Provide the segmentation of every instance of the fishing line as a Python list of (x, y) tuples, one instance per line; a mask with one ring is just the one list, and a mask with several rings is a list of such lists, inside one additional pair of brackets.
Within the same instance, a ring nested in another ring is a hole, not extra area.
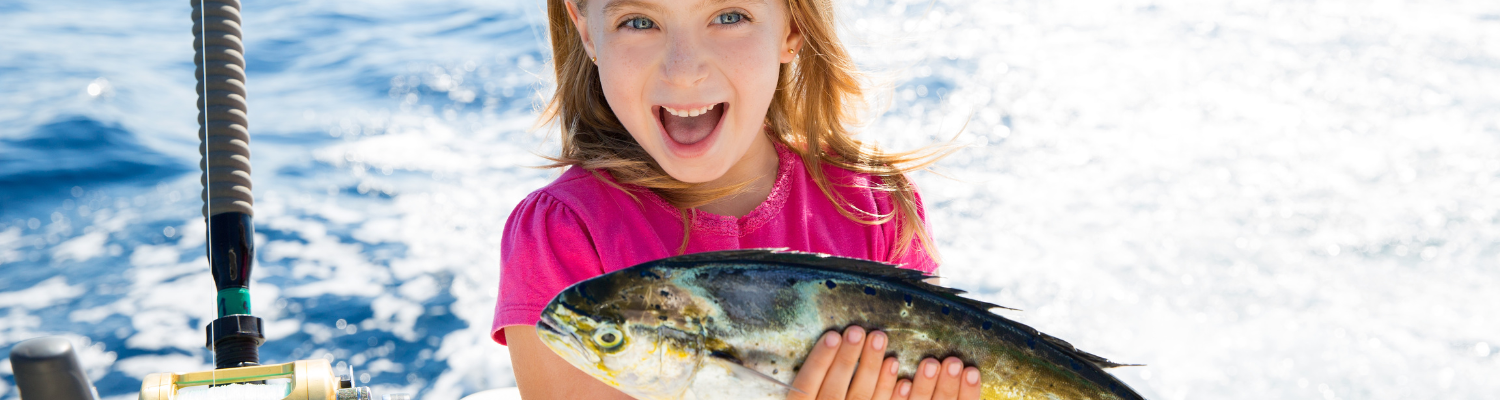
[[(208, 143), (208, 125), (207, 55), (207, 40), (206, 29), (207, 21), (204, 0), (197, 0), (197, 13), (199, 29), (199, 51), (200, 55), (198, 61), (200, 72), (200, 87), (201, 117), (200, 121), (203, 131), (203, 136), (200, 140), (203, 147), (205, 206), (205, 210), (210, 210), (212, 178), (212, 165), (208, 157), (209, 152)], [(212, 220), (205, 211), (204, 217), (206, 225), (205, 243), (208, 262), (211, 268), (214, 264), (212, 246), (213, 241), (210, 236), (212, 231)], [(212, 378), (213, 385), (217, 386), (217, 369), (213, 369)], [(214, 331), (217, 319), (210, 321), (209, 332)], [(214, 360), (217, 365), (217, 352), (213, 352)]]

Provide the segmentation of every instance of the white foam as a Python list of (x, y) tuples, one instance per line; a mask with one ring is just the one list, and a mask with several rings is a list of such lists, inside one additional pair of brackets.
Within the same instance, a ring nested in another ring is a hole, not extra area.
[[(287, 337), (299, 332), (301, 325), (300, 320), (294, 319), (266, 319), (270, 317), (268, 315), (264, 318), (264, 334), (267, 341), (279, 340)], [(261, 314), (257, 310), (256, 314)]]
[(42, 325), (42, 319), (38, 316), (32, 315), (23, 310), (15, 308), (10, 308), (4, 310), (0, 317), (0, 342), (11, 343), (15, 343), (24, 340), (47, 335), (45, 333), (37, 332), (34, 330)]
[(400, 373), (405, 372), (405, 367), (401, 364), (396, 363), (388, 359), (381, 358), (383, 359), (377, 359), (363, 366), (363, 370), (372, 374), (378, 374), (387, 372), (396, 373)]
[[(194, 352), (199, 352), (204, 345), (204, 335), (201, 331), (202, 327), (195, 324), (186, 312), (175, 310), (143, 309), (131, 313), (131, 323), (136, 333), (126, 339), (125, 345), (131, 348), (147, 350), (161, 350), (171, 348)], [(194, 304), (213, 304), (212, 302)]]
[(414, 278), (402, 284), (397, 288), (397, 292), (406, 298), (419, 303), (429, 299), (438, 294), (440, 289), (437, 280), (427, 275), (423, 275)]
[(368, 243), (380, 243), (385, 242), (400, 243), (404, 237), (400, 220), (392, 218), (374, 218), (360, 223), (360, 227), (351, 234), (356, 239)]
[(68, 284), (66, 278), (61, 275), (46, 279), (29, 288), (10, 292), (0, 292), (0, 308), (14, 307), (23, 310), (34, 310), (49, 307), (78, 297), (86, 292), (82, 287)]
[(149, 267), (173, 264), (178, 262), (182, 254), (175, 246), (171, 246), (139, 245), (131, 253), (129, 260), (132, 266), (141, 267)]
[(421, 304), (386, 294), (382, 294), (371, 301), (370, 307), (373, 312), (370, 322), (380, 329), (386, 330), (406, 341), (415, 341), (419, 339), (416, 330), (416, 320), (425, 312)]
[(0, 231), (0, 266), (8, 262), (23, 260), (24, 254), (18, 249), (24, 245), (22, 239), (23, 236), (21, 228), (13, 226)]
[(107, 232), (97, 231), (78, 236), (61, 243), (53, 248), (54, 261), (63, 262), (69, 261), (82, 262), (105, 254), (107, 250), (105, 244), (108, 237)]
[(502, 388), (487, 390), (469, 395), (462, 398), (461, 400), (522, 400), (518, 387), (512, 387)]
[(126, 375), (137, 379), (141, 379), (150, 374), (163, 372), (184, 373), (213, 370), (215, 366), (205, 363), (201, 357), (180, 354), (165, 354), (161, 355), (142, 355), (126, 358), (115, 362), (113, 367)]
[(433, 383), (433, 390), (428, 396), (439, 398), (458, 398), (462, 393), (476, 391), (475, 388), (489, 388), (515, 386), (508, 350), (500, 346), (493, 346), (488, 334), (488, 327), (471, 326), (466, 329), (462, 329), (449, 333), (443, 338), (441, 347), (436, 354), (436, 358), (445, 360), (450, 367), (438, 376)]
[(437, 127), (431, 129), (379, 136), (330, 147), (318, 151), (318, 160), (339, 166), (357, 162), (362, 163), (369, 163), (375, 166), (412, 170), (457, 172), (470, 171), (476, 166), (488, 164), (488, 159), (472, 154), (455, 153), (444, 145), (453, 139), (451, 128)]

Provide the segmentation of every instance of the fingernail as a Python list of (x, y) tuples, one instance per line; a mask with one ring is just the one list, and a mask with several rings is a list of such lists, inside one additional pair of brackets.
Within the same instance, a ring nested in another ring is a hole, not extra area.
[(836, 334), (830, 333), (825, 335), (825, 339), (824, 341), (826, 346), (831, 347), (838, 347), (840, 340), (840, 336)]
[(879, 332), (875, 332), (870, 335), (872, 340), (871, 344), (874, 349), (879, 350), (884, 350), (886, 342), (884, 333)]
[(911, 382), (902, 382), (901, 387), (900, 385), (899, 391), (900, 395), (904, 397), (909, 395), (911, 390)]
[(924, 365), (924, 376), (931, 378), (935, 376), (937, 372), (938, 367), (936, 362), (925, 362)]
[(970, 369), (966, 375), (966, 381), (971, 385), (977, 384), (979, 380), (980, 375), (978, 369)]
[(894, 375), (898, 373), (899, 366), (899, 362), (892, 362), (891, 361), (889, 370), (890, 374)]
[(951, 376), (958, 376), (962, 368), (961, 364), (957, 363), (952, 363), (948, 365), (948, 374)]
[(849, 342), (858, 344), (863, 340), (864, 336), (863, 330), (858, 327), (851, 327), (846, 330), (845, 334)]

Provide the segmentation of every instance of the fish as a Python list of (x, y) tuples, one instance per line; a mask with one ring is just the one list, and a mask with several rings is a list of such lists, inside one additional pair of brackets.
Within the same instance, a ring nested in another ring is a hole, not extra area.
[(858, 326), (888, 334), (888, 355), (900, 359), (900, 376), (910, 378), (922, 358), (955, 356), (982, 372), (982, 399), (1074, 399), (1127, 400), (1143, 398), (1104, 369), (1125, 365), (1079, 350), (1067, 342), (991, 312), (997, 305), (960, 296), (964, 291), (928, 284), (921, 272), (872, 261), (774, 249), (755, 249), (696, 253), (647, 262), (576, 283), (560, 292), (543, 310), (536, 330), (543, 343), (567, 362), (604, 383), (638, 399), (784, 399), (802, 362), (824, 332)]

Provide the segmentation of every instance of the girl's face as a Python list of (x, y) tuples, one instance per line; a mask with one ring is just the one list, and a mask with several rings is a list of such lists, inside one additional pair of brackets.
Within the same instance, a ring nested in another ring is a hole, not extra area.
[(788, 11), (782, 0), (587, 0), (582, 10), (571, 0), (566, 5), (588, 53), (595, 58), (607, 104), (637, 142), (674, 178), (693, 183), (716, 181), (754, 158), (775, 157), (774, 150), (763, 131), (764, 120), (778, 82), (778, 64), (791, 62), (802, 37), (791, 28)]

